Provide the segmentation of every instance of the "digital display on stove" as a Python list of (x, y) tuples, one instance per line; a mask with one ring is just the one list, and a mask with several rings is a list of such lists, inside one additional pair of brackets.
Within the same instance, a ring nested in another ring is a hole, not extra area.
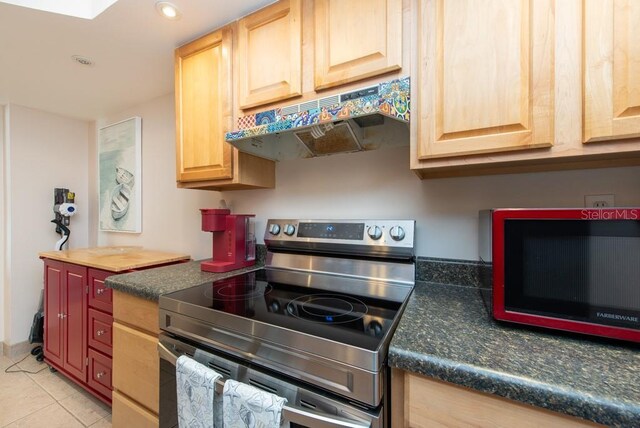
[(310, 223), (300, 223), (298, 229), (298, 237), (307, 238), (327, 238), (334, 239), (357, 240), (362, 240), (364, 235), (364, 223), (321, 223), (314, 222)]

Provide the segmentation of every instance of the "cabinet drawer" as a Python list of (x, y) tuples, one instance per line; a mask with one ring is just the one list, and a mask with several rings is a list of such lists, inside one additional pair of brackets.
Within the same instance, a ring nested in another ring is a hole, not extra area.
[(88, 384), (94, 389), (109, 398), (111, 398), (112, 386), (112, 359), (92, 349), (88, 349), (89, 365)]
[(112, 411), (112, 426), (117, 427), (157, 428), (159, 425), (158, 417), (140, 406), (125, 396), (116, 391), (113, 392)]
[(113, 342), (114, 346), (113, 365), (113, 387), (157, 414), (158, 413), (159, 391), (159, 363), (157, 347), (158, 343), (158, 338), (123, 325), (118, 322), (113, 323)]
[(109, 315), (94, 309), (88, 309), (89, 331), (89, 335), (88, 342), (89, 346), (106, 354), (112, 357), (112, 331), (113, 317)]
[(89, 269), (89, 300), (88, 302), (89, 306), (103, 311), (111, 315), (113, 310), (112, 295), (112, 289), (105, 287), (104, 280), (113, 273), (106, 271), (95, 269)]
[(157, 336), (160, 332), (159, 325), (158, 302), (147, 300), (127, 293), (115, 290), (114, 295), (114, 318), (117, 322), (131, 326)]

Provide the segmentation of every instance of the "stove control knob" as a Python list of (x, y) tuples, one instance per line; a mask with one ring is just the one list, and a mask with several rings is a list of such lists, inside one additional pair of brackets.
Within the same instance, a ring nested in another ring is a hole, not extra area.
[(280, 232), (280, 227), (278, 224), (272, 223), (269, 227), (269, 229), (268, 230), (271, 235), (278, 235)]
[(404, 229), (400, 226), (395, 226), (390, 229), (390, 235), (392, 239), (396, 241), (400, 241), (404, 239), (405, 235), (405, 233)]
[(283, 230), (286, 235), (291, 236), (295, 233), (295, 226), (291, 224), (285, 224)]
[(367, 230), (368, 235), (371, 239), (376, 240), (380, 239), (382, 236), (382, 230), (377, 226), (370, 226)]

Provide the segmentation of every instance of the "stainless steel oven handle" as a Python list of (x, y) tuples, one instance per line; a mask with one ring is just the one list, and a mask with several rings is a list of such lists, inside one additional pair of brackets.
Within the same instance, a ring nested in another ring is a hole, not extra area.
[[(289, 422), (321, 428), (368, 428), (372, 425), (368, 423), (362, 423), (339, 417), (325, 415), (301, 409), (296, 407), (283, 406), (283, 417)], [(158, 343), (158, 350), (161, 357), (170, 363), (175, 366), (178, 357), (161, 343)], [(216, 383), (216, 392), (222, 394), (224, 387), (225, 380), (218, 380)]]
[(160, 357), (172, 364), (174, 366), (176, 365), (178, 356), (177, 356), (163, 345), (162, 343), (158, 343), (158, 349)]

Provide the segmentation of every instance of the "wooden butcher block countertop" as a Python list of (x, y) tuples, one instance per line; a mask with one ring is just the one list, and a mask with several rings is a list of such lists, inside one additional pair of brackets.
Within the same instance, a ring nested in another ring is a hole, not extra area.
[(118, 246), (116, 247), (100, 247), (76, 249), (59, 251), (50, 251), (38, 253), (40, 257), (115, 272), (122, 272), (157, 265), (175, 262), (185, 260), (189, 260), (190, 256), (185, 254), (156, 251), (134, 246)]

